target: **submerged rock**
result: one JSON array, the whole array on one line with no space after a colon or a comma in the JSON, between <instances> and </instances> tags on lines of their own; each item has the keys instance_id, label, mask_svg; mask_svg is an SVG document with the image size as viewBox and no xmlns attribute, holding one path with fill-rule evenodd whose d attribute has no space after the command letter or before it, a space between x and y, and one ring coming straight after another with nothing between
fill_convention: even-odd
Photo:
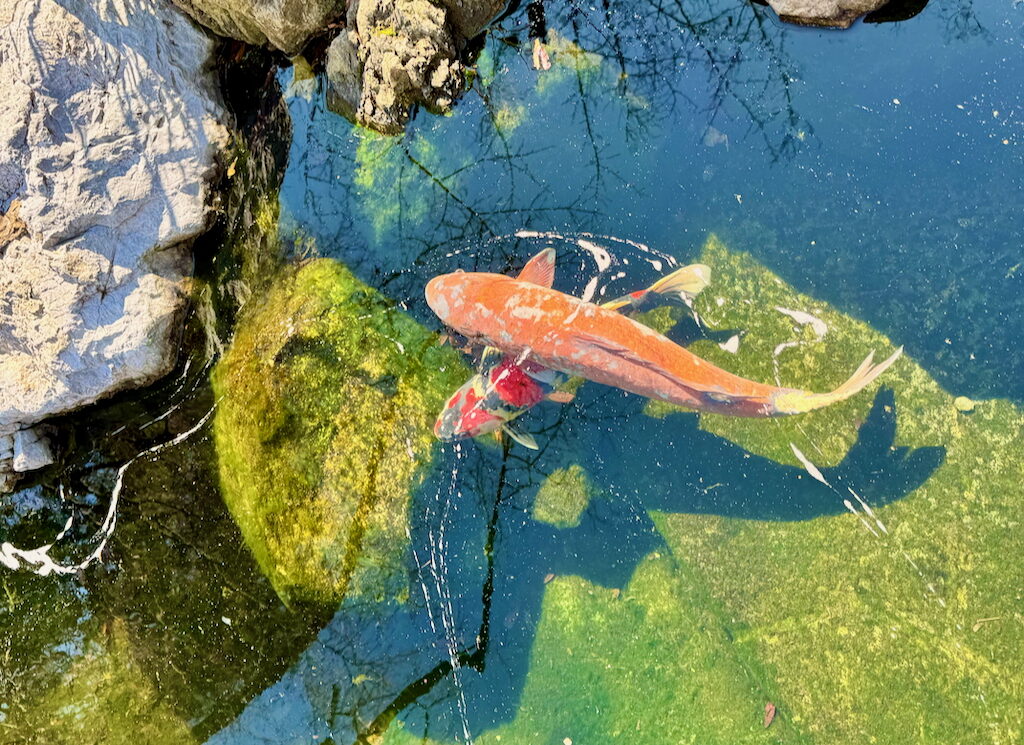
<instances>
[{"instance_id":1,"label":"submerged rock","mask_svg":"<svg viewBox=\"0 0 1024 745\"><path fill-rule=\"evenodd\" d=\"M454 349L438 347L435 337L336 262L321 258L281 277L254 311L240 321L234 342L212 376L219 402L214 428L224 498L262 570L286 603L331 606L347 595L376 601L404 596L407 590L405 559L407 512L413 490L424 475L436 443L430 428L448 393L469 374Z\"/></svg>"},{"instance_id":2,"label":"submerged rock","mask_svg":"<svg viewBox=\"0 0 1024 745\"><path fill-rule=\"evenodd\" d=\"M783 21L803 25L842 28L848 28L858 18L885 6L889 0L768 0L768 4L772 7Z\"/></svg>"},{"instance_id":3,"label":"submerged rock","mask_svg":"<svg viewBox=\"0 0 1024 745\"><path fill-rule=\"evenodd\" d=\"M6 0L0 8L0 74L6 82L6 104L0 112L0 261L0 435L11 434L45 418L68 411L125 388L147 384L164 374L175 361L174 343L185 301L185 283L191 267L187 241L207 228L209 214L207 183L227 134L220 123L226 115L214 90L209 66L212 43L175 9L151 0L132 0L110 7L82 1ZM46 462L38 448L22 458L18 471ZM0 472L10 472L10 463L0 462Z\"/></svg>"},{"instance_id":4,"label":"submerged rock","mask_svg":"<svg viewBox=\"0 0 1024 745\"><path fill-rule=\"evenodd\" d=\"M581 466L576 464L554 471L541 484L533 503L533 517L536 521L547 523L560 528L574 527L579 524L581 515L587 507L597 490L591 482L586 472Z\"/></svg>"},{"instance_id":5,"label":"submerged rock","mask_svg":"<svg viewBox=\"0 0 1024 745\"><path fill-rule=\"evenodd\" d=\"M949 416L954 399L921 367L904 355L879 381L888 389L873 406L869 394L799 417L759 421L700 414L700 427L784 465L799 466L792 444L822 466L847 460L854 448L867 456L862 469L825 469L834 490L822 485L822 496L840 506L834 514L805 520L745 519L722 514L722 483L707 483L700 489L702 506L717 514L685 514L664 498L647 502L645 495L664 490L665 469L652 467L668 453L682 461L702 456L681 427L679 440L660 449L650 442L651 462L634 465L630 472L661 539L618 594L600 580L561 575L548 582L515 720L473 735L476 742L679 742L820 743L1013 742L1024 721L1018 701L1024 678L1024 626L1020 621L1021 553L1019 465L1024 455L1024 411L1005 400L986 401L970 416ZM786 349L777 360L782 383L818 389L842 377L872 348L883 354L894 342L858 320L796 291L770 270L712 237L700 258L715 271L714 292L703 295L696 308L714 329L746 329L743 346L733 355L711 340L695 342L692 351L745 377L772 380L774 346L793 337L792 319L775 311L776 306L811 312L828 324L828 336ZM943 448L944 460L920 480L910 478L902 498L883 506L872 488L893 464L913 463L915 449ZM794 494L769 487L739 461L734 485L765 503L786 503ZM869 409L889 408L888 430L869 437L860 425ZM424 741L420 732L392 727L386 742L402 745ZM778 712L765 730L767 700ZM602 545L585 558L597 562L608 548ZM698 415L668 414L683 424Z\"/></svg>"}]
</instances>

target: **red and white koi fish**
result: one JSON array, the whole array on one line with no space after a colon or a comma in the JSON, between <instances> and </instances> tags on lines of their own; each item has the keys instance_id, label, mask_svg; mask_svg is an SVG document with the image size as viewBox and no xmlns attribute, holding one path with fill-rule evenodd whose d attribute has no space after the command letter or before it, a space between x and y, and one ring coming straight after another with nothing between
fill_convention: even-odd
<instances>
[{"instance_id":1,"label":"red and white koi fish","mask_svg":"<svg viewBox=\"0 0 1024 745\"><path fill-rule=\"evenodd\" d=\"M538 447L531 435L516 428L512 421L543 400L567 403L573 396L554 390L568 379L567 375L545 367L529 359L518 360L515 356L504 354L496 347L487 347L483 353L478 371L450 397L435 423L434 432L439 439L448 440L479 436L494 432L503 432L520 444L533 449ZM602 305L605 309L641 308L652 298L683 303L690 308L694 298L708 285L711 269L702 263L683 267L660 279L646 289L633 292ZM533 270L531 261L517 278L529 277Z\"/></svg>"},{"instance_id":2,"label":"red and white koi fish","mask_svg":"<svg viewBox=\"0 0 1024 745\"><path fill-rule=\"evenodd\" d=\"M804 413L849 398L870 384L902 354L902 347L880 364L874 365L872 352L847 381L829 393L816 393L755 382L735 375L702 359L662 335L619 313L551 289L554 272L554 249L546 249L532 259L517 279L492 273L458 272L434 277L425 288L427 303L443 322L465 336L489 344L518 359L529 360L544 367L700 411L748 417L768 417Z\"/></svg>"}]
</instances>

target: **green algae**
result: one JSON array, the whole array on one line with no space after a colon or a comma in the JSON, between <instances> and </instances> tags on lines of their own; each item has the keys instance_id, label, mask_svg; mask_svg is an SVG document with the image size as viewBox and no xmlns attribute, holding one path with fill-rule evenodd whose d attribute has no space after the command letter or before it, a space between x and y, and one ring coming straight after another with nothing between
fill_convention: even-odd
<instances>
[{"instance_id":1,"label":"green algae","mask_svg":"<svg viewBox=\"0 0 1024 745\"><path fill-rule=\"evenodd\" d=\"M122 621L108 625L103 643L91 642L66 670L63 684L53 688L34 703L24 724L27 739L17 741L28 743L101 743L112 745L149 742L155 745L187 745L200 742L191 732L189 725L164 698L148 670L134 657L129 635Z\"/></svg>"},{"instance_id":2,"label":"green algae","mask_svg":"<svg viewBox=\"0 0 1024 745\"><path fill-rule=\"evenodd\" d=\"M333 607L344 595L375 601L402 598L407 591L404 562L408 507L412 492L425 474L435 443L430 427L445 398L469 373L454 350L437 346L435 337L336 262L320 258L280 277L257 308L240 322L233 344L212 375L219 403L214 425L223 496L260 567L286 603Z\"/></svg>"},{"instance_id":3,"label":"green algae","mask_svg":"<svg viewBox=\"0 0 1024 745\"><path fill-rule=\"evenodd\" d=\"M380 240L400 227L409 230L430 218L436 192L451 194L458 190L458 177L454 174L475 162L468 155L460 162L453 163L453 152L449 149L442 153L433 138L418 132L402 139L377 134L368 130L359 129L356 133L359 139L355 155L355 168L353 178L357 202L376 239ZM443 126L443 119L435 128Z\"/></svg>"},{"instance_id":4,"label":"green algae","mask_svg":"<svg viewBox=\"0 0 1024 745\"><path fill-rule=\"evenodd\" d=\"M558 577L547 585L530 671L515 721L473 738L482 744L521 743L651 743L696 743L711 745L802 742L782 711L769 730L762 725L765 704L775 699L775 693L759 670L738 654L714 604L671 555L655 551L639 567L623 592L597 586L577 577ZM422 741L398 725L387 733L383 742L393 745Z\"/></svg>"},{"instance_id":5,"label":"green algae","mask_svg":"<svg viewBox=\"0 0 1024 745\"><path fill-rule=\"evenodd\" d=\"M1024 692L1024 620L1019 607L1024 577L1012 558L1024 549L1017 508L1019 462L1024 458L1024 415L1006 401L979 402L971 418L957 414L951 396L912 360L903 358L880 381L894 390L897 415L896 446L944 446L945 461L926 483L907 498L874 511L888 532L871 523L877 536L851 513L800 523L752 523L716 517L668 516L662 531L676 555L694 569L729 615L743 621L760 658L770 669L795 723L818 742L954 742L1019 743L1023 719L1017 702ZM870 348L886 354L892 343L871 328L795 291L745 254L731 252L711 238L701 259L713 266L717 279L702 309L711 322L749 330L737 355L727 355L710 344L694 345L693 350L741 375L768 379L772 346L792 336L791 321L771 309L779 306L810 311L830 325L824 340L781 353L780 376L787 385L820 389L835 386ZM701 426L754 451L792 464L791 442L820 465L841 461L872 398L864 392L848 402L790 420L756 421L702 415ZM838 484L837 501L859 485ZM709 299L723 297L719 317Z\"/></svg>"},{"instance_id":6,"label":"green algae","mask_svg":"<svg viewBox=\"0 0 1024 745\"><path fill-rule=\"evenodd\" d=\"M1024 414L1007 401L979 401L969 417L957 411L951 396L912 360L903 357L878 383L894 390L897 426L895 447L943 446L946 460L919 489L892 504L798 522L753 521L710 515L651 513L667 547L647 557L620 594L576 577L559 577L548 585L517 719L480 736L478 742L823 743L988 743L1002 745L1022 742L1024 688L1024 574L1016 560L1024 548L1019 514L1019 464L1024 456ZM841 382L871 349L886 355L893 343L868 326L798 292L753 259L710 238L701 260L712 266L716 278L697 308L716 328L746 331L735 356L706 341L692 345L693 350L740 375L772 381L774 346L797 337L807 343L781 352L778 371L783 384L825 390ZM789 420L742 420L702 414L701 426L766 457L796 466L791 442L822 466L843 460L873 399L869 390L842 404ZM811 312L829 324L828 334L820 342L775 310L777 306ZM862 487L855 477L834 478L837 504ZM775 722L764 730L761 717L768 701L778 707ZM411 733L393 727L387 743L411 742Z\"/></svg>"},{"instance_id":7,"label":"green algae","mask_svg":"<svg viewBox=\"0 0 1024 745\"><path fill-rule=\"evenodd\" d=\"M579 524L581 515L597 492L584 469L575 463L567 468L555 470L541 484L533 503L533 517L536 521L547 523L560 528L574 527Z\"/></svg>"},{"instance_id":8,"label":"green algae","mask_svg":"<svg viewBox=\"0 0 1024 745\"><path fill-rule=\"evenodd\" d=\"M567 82L576 80L582 88L595 84L605 76L604 65L604 58L599 54L585 50L577 43L551 29L548 33L548 40L545 45L552 66L537 77L536 90L541 96L549 95Z\"/></svg>"}]
</instances>

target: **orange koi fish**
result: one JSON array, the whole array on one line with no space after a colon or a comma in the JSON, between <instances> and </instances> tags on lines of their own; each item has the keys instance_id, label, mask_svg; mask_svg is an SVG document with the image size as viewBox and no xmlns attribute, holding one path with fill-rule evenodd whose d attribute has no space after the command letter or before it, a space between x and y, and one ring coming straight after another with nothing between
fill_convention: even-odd
<instances>
[{"instance_id":1,"label":"orange koi fish","mask_svg":"<svg viewBox=\"0 0 1024 745\"><path fill-rule=\"evenodd\" d=\"M902 354L902 347L882 363L874 365L872 352L848 380L830 393L816 393L771 385L745 379L709 363L651 329L626 316L552 289L556 253L549 247L533 258L516 279L495 273L457 272L432 278L424 291L429 306L443 322L467 337L500 349L506 354L563 373L610 385L649 398L662 400L696 410L745 417L768 417L804 413L849 398L870 384Z\"/></svg>"},{"instance_id":2,"label":"orange koi fish","mask_svg":"<svg viewBox=\"0 0 1024 745\"><path fill-rule=\"evenodd\" d=\"M477 372L450 397L435 423L434 433L441 440L453 440L501 432L528 448L538 449L532 436L513 425L512 421L545 399L567 403L573 396L554 390L569 378L565 374L544 367L528 359L520 360L493 347L487 347L483 352ZM600 306L610 310L645 307L651 299L680 303L692 308L693 299L708 285L711 269L701 263L678 268L645 289L632 292ZM528 276L532 269L529 264L524 271Z\"/></svg>"}]
</instances>

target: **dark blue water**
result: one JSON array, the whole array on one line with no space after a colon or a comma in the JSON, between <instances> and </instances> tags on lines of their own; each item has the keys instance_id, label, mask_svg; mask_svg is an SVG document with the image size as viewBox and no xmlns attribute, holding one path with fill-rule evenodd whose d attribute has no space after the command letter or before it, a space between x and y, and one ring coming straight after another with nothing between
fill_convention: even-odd
<instances>
[{"instance_id":1,"label":"dark blue water","mask_svg":"<svg viewBox=\"0 0 1024 745\"><path fill-rule=\"evenodd\" d=\"M859 25L844 33L790 27L759 7L712 2L661 7L622 4L601 13L571 6L552 17L551 28L604 58L572 56L573 66L536 75L521 52L491 36L480 65L482 75L450 119L420 116L387 156L387 185L397 188L398 207L378 232L367 223L384 182L368 190L352 183L358 136L347 123L325 111L319 94L290 102L296 135L281 201L290 219L315 237L321 253L354 263L393 295L418 301L420 281L448 265L442 254L523 228L582 230L631 238L682 258L692 255L710 230L754 255L795 286L832 303L899 340L945 385L968 396L1024 397L1021 355L1014 350L1022 316L1022 162L1024 155L1022 12L1020 4L935 2L907 23ZM505 108L517 111L522 123L510 133L494 128ZM707 146L709 126L728 139Z\"/></svg>"}]
</instances>

